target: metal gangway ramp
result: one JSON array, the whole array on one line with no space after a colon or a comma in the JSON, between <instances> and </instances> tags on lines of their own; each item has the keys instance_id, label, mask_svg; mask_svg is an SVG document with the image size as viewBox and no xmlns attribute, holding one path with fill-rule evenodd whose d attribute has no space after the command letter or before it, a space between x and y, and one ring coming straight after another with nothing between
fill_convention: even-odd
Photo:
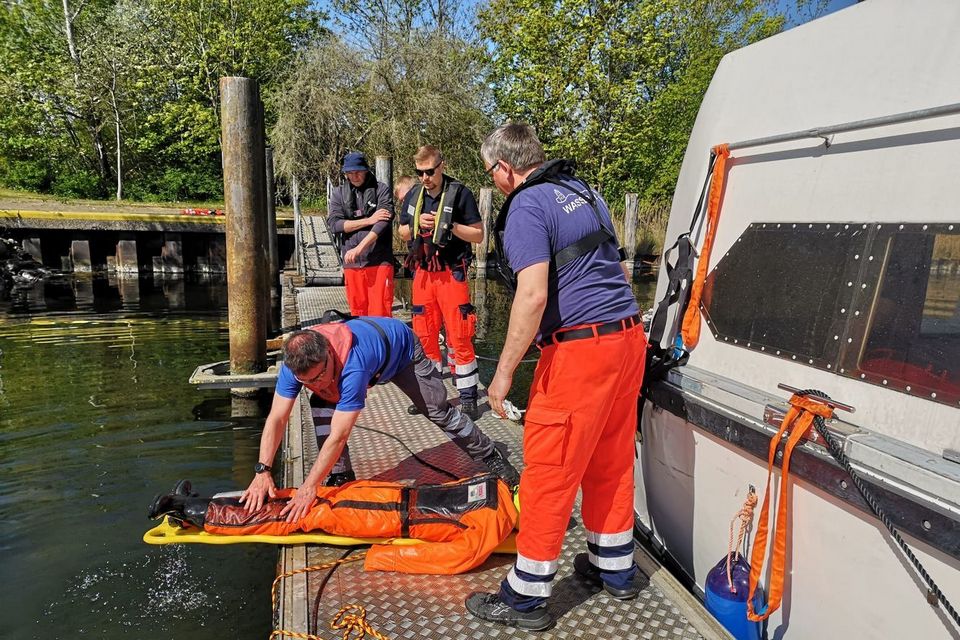
<instances>
[{"instance_id":1,"label":"metal gangway ramp","mask_svg":"<svg viewBox=\"0 0 960 640\"><path fill-rule=\"evenodd\" d=\"M439 639L535 637L544 640L560 638L707 640L730 638L700 603L638 546L636 557L642 573L637 578L644 587L636 601L617 602L573 574L573 556L585 548L585 532L580 524L579 500L564 548L550 609L557 621L555 628L538 634L502 627L472 617L465 609L464 598L474 591L495 591L514 558L510 555L493 555L477 569L454 577L362 571L362 562L350 562L331 569L295 574L280 580L278 629L323 637L340 637L340 632L331 631L329 623L342 606L355 603L366 608L366 621L387 638ZM450 481L438 469L469 476L485 469L468 457L422 416L410 416L406 410L409 400L392 384L371 387L364 410L350 438L351 458L358 477L396 481L414 478L425 483ZM289 422L284 444L283 481L286 486L297 486L308 472L318 454L309 404L305 392L299 397ZM289 325L311 318L332 305L347 309L342 287L304 287L287 277L284 281L284 324ZM302 545L283 547L277 574L286 574L335 561L351 550L343 547ZM510 446L512 462L522 469L522 428L487 411L477 423L489 436ZM448 394L456 396L448 379Z\"/></svg>"},{"instance_id":2,"label":"metal gangway ramp","mask_svg":"<svg viewBox=\"0 0 960 640\"><path fill-rule=\"evenodd\" d=\"M342 285L344 281L341 261L338 248L326 223L326 216L318 214L297 214L295 219L296 262L298 273L307 285Z\"/></svg>"}]
</instances>

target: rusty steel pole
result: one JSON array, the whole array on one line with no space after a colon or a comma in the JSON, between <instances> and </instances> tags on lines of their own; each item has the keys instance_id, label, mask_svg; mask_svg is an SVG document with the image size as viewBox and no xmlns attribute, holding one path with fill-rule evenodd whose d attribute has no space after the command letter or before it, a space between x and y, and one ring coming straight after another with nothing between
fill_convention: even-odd
<instances>
[{"instance_id":1,"label":"rusty steel pole","mask_svg":"<svg viewBox=\"0 0 960 640\"><path fill-rule=\"evenodd\" d=\"M229 337L231 374L257 373L266 369L266 322L268 311L263 302L269 294L264 290L266 283L265 216L265 151L262 115L258 85L254 80L242 77L225 77L220 79L223 166L226 221Z\"/></svg>"}]
</instances>

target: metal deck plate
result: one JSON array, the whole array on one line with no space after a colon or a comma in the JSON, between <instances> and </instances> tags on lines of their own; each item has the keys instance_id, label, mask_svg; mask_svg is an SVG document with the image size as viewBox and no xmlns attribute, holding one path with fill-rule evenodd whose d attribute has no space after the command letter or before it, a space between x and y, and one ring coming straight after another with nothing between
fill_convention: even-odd
<instances>
[{"instance_id":1,"label":"metal deck plate","mask_svg":"<svg viewBox=\"0 0 960 640\"><path fill-rule=\"evenodd\" d=\"M313 286L295 289L296 303L301 321L307 322L321 318L324 312L331 309L336 309L348 314L349 310L346 295L346 288L342 286ZM409 309L402 305L395 297L393 307L393 317L406 322L411 318Z\"/></svg>"},{"instance_id":2,"label":"metal deck plate","mask_svg":"<svg viewBox=\"0 0 960 640\"><path fill-rule=\"evenodd\" d=\"M390 638L420 639L530 637L526 632L481 621L467 613L463 602L472 591L495 591L513 562L513 556L493 555L482 566L465 574L450 576L415 575L381 572L365 573L360 562L343 565L335 569L320 595L320 586L328 571L319 571L304 575L286 579L279 629L301 632L314 631L323 638L341 635L329 629L329 621L346 603L365 606L369 624ZM573 574L573 556L585 549L585 532L579 524L579 499L574 512L576 523L567 534L550 608L558 623L552 630L535 635L541 639L605 638L690 640L703 638L675 605L641 573L639 577L644 587L636 601L618 602ZM410 416L406 410L411 401L396 387L388 383L371 388L365 408L350 438L351 457L358 477L397 480L414 477L424 482L443 482L450 477L419 462L411 452L438 469L462 476L486 470L467 456L423 416ZM347 308L343 287L296 288L296 313L303 319L318 317L329 308ZM287 441L301 443L300 450L289 452L306 471L318 455L309 406L304 393L288 428L299 432ZM478 426L493 439L509 444L513 464L522 469L521 432L519 425L499 419L488 410L478 421ZM284 571L318 565L338 559L347 551L343 547L307 546L305 559L284 563ZM294 311L289 302L293 280L285 280L284 308ZM448 396L456 399L456 393L448 377ZM318 612L315 620L312 611L319 595ZM295 320L285 314L284 322Z\"/></svg>"},{"instance_id":3,"label":"metal deck plate","mask_svg":"<svg viewBox=\"0 0 960 640\"><path fill-rule=\"evenodd\" d=\"M326 570L308 574L306 607L312 624L320 635L330 632L328 623L341 606L353 603L367 607L367 619L374 628L391 638L461 638L526 637L529 633L480 621L466 612L463 600L474 591L496 591L514 557L496 554L472 572L454 576L426 576L362 571L362 563L351 563L338 567L324 588L316 622L311 615ZM558 625L537 638L627 638L689 640L702 638L674 604L641 574L645 587L636 601L619 603L573 574L572 557L586 548L585 533L579 522L579 500L575 511L576 525L568 533L550 607ZM440 430L423 417L407 415L408 400L395 386L388 384L371 389L366 407L350 439L351 458L358 477L396 480L414 477L428 483L449 480L445 475L422 465L411 455L411 450L431 464L458 475L467 475L485 470L449 441ZM512 461L521 467L520 427L512 423L500 420L488 411L477 423L490 437L509 444ZM336 560L346 551L342 548L308 546L307 564L317 565ZM304 454L309 465L315 459L316 449L307 403L303 401ZM450 397L457 397L448 379Z\"/></svg>"},{"instance_id":4,"label":"metal deck plate","mask_svg":"<svg viewBox=\"0 0 960 640\"><path fill-rule=\"evenodd\" d=\"M296 237L298 253L298 269L307 282L313 284L328 285L339 284L343 282L343 275L338 257L326 224L325 216L309 215L301 215L297 223L297 233Z\"/></svg>"}]
</instances>

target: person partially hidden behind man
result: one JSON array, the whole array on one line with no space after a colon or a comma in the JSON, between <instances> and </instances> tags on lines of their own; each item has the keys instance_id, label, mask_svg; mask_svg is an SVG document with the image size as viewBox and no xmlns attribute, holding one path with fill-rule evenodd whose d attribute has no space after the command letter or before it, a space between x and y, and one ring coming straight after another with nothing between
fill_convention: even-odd
<instances>
[{"instance_id":1,"label":"person partially hidden behind man","mask_svg":"<svg viewBox=\"0 0 960 640\"><path fill-rule=\"evenodd\" d=\"M362 317L339 323L322 324L291 333L283 343L283 356L271 409L264 426L254 478L239 500L251 512L259 511L268 499L278 496L270 470L298 393L304 386L331 408L326 433L317 422L319 452L315 462L300 488L279 513L290 523L303 518L316 502L316 497L325 477L328 486L356 479L353 470L343 465L338 477L326 477L345 451L349 435L365 405L367 390L372 384L391 382L400 388L429 420L441 428L451 440L475 460L481 461L512 488L519 484L519 473L507 460L506 446L492 441L458 408L450 404L441 377L410 328L401 321L382 317ZM316 414L318 403L311 402Z\"/></svg>"},{"instance_id":2,"label":"person partially hidden behind man","mask_svg":"<svg viewBox=\"0 0 960 640\"><path fill-rule=\"evenodd\" d=\"M373 545L367 553L364 564L366 570L429 574L455 574L470 570L481 564L512 531L517 519L510 488L490 473L442 484L407 486L401 483L378 481L354 481L338 487L319 487L313 505L303 516L290 522L280 515L298 490L280 489L257 510L250 512L234 497L199 498L188 481L180 481L171 493L157 496L147 514L152 519L168 516L183 527L195 526L213 535L287 535L295 533L320 531L337 536L388 538L405 537L425 541L417 545Z\"/></svg>"}]
</instances>

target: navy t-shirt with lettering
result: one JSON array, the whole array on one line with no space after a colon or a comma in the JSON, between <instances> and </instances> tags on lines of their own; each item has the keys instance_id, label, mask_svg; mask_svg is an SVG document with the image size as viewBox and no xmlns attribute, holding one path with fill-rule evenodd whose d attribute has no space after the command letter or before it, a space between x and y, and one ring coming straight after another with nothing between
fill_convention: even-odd
<instances>
[{"instance_id":1,"label":"navy t-shirt with lettering","mask_svg":"<svg viewBox=\"0 0 960 640\"><path fill-rule=\"evenodd\" d=\"M590 203L573 191L583 192L588 186L561 178L561 183L570 184L573 188L552 183L543 183L529 187L516 194L511 203L504 232L504 249L512 270L517 273L530 266L550 261L552 255L600 228ZM618 248L614 241L602 244L594 250L573 260L558 269L556 289L552 287L540 326L540 335L548 335L558 329L622 319L639 313L635 298L620 264ZM600 215L607 227L612 229L608 207L601 197L593 191Z\"/></svg>"},{"instance_id":2,"label":"navy t-shirt with lettering","mask_svg":"<svg viewBox=\"0 0 960 640\"><path fill-rule=\"evenodd\" d=\"M346 323L353 335L353 343L343 367L338 384L340 398L335 409L341 411L355 411L363 409L369 383L388 356L380 333L365 321L354 319ZM370 317L365 319L375 322L383 329L390 344L389 360L378 382L389 381L413 361L414 335L411 329L401 321L383 317ZM275 392L282 397L291 399L296 398L303 385L285 365L280 366Z\"/></svg>"}]
</instances>

